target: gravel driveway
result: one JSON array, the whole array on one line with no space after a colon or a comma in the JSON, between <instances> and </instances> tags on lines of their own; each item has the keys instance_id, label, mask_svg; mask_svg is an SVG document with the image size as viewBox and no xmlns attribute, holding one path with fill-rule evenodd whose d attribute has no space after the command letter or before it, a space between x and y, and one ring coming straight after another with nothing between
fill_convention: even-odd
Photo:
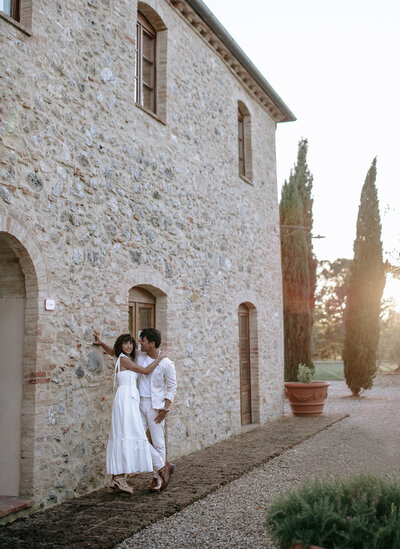
<instances>
[{"instance_id":1,"label":"gravel driveway","mask_svg":"<svg viewBox=\"0 0 400 549\"><path fill-rule=\"evenodd\" d=\"M266 548L275 549L275 545L267 537L263 524L268 503L279 493L297 487L305 477L311 477L316 475L331 476L338 474L342 476L360 472L369 472L380 475L390 475L394 473L400 478L399 452L400 448L400 375L378 375L373 388L358 399L352 398L344 381L331 382L326 409L326 413L345 412L351 416L343 420L227 485L172 517L156 523L128 539L117 547L121 549L182 549L186 548L241 549L257 549ZM288 406L284 413L291 413Z\"/></svg>"}]
</instances>

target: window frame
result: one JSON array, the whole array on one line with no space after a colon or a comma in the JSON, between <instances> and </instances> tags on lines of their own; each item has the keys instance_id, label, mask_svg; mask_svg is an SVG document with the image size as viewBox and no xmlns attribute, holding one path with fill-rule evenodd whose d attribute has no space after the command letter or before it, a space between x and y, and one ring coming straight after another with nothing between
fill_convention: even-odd
<instances>
[{"instance_id":1,"label":"window frame","mask_svg":"<svg viewBox=\"0 0 400 549\"><path fill-rule=\"evenodd\" d=\"M13 0L11 6L11 15L9 15L4 11L0 11L0 18L6 21L30 37L32 34L32 0Z\"/></svg>"},{"instance_id":2,"label":"window frame","mask_svg":"<svg viewBox=\"0 0 400 549\"><path fill-rule=\"evenodd\" d=\"M136 103L142 108L152 113L157 114L157 33L154 28L145 16L138 10L137 17L137 27L135 52L136 56L135 85L136 89ZM146 58L143 52L143 32L152 38L152 48L153 60ZM152 65L151 74L152 72L152 88L144 81L143 72L143 60ZM144 99L143 86L152 91L152 100L150 106L144 104Z\"/></svg>"},{"instance_id":3,"label":"window frame","mask_svg":"<svg viewBox=\"0 0 400 549\"><path fill-rule=\"evenodd\" d=\"M136 286L130 289L129 295L128 312L129 331L135 339L139 337L139 333L142 328L138 329L140 316L140 309L146 309L150 311L151 321L149 327L156 327L156 297L146 289L139 286Z\"/></svg>"},{"instance_id":4,"label":"window frame","mask_svg":"<svg viewBox=\"0 0 400 549\"><path fill-rule=\"evenodd\" d=\"M238 103L238 133L237 137L238 147L238 172L240 177L248 183L253 184L253 166L251 118L250 112L244 103L239 100Z\"/></svg>"},{"instance_id":5,"label":"window frame","mask_svg":"<svg viewBox=\"0 0 400 549\"><path fill-rule=\"evenodd\" d=\"M20 22L20 0L11 0L11 8L10 13L4 12L6 11L0 10L0 11L7 16L18 22Z\"/></svg>"},{"instance_id":6,"label":"window frame","mask_svg":"<svg viewBox=\"0 0 400 549\"><path fill-rule=\"evenodd\" d=\"M238 112L238 148L239 170L239 175L246 177L245 176L245 169L246 165L245 160L245 146L244 123L244 117L239 107Z\"/></svg>"}]
</instances>

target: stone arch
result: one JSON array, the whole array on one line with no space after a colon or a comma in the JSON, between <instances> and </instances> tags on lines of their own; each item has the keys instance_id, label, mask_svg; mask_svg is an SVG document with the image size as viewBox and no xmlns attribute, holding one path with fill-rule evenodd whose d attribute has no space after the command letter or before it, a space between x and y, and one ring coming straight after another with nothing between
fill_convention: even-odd
<instances>
[{"instance_id":1,"label":"stone arch","mask_svg":"<svg viewBox=\"0 0 400 549\"><path fill-rule=\"evenodd\" d=\"M22 385L20 408L20 449L19 486L18 495L25 497L33 496L34 486L34 436L35 398L36 389L35 382L35 375L37 364L41 359L37 340L37 334L40 329L39 320L39 302L46 297L47 283L47 272L38 246L28 232L17 220L10 216L0 215L0 240L2 247L3 267L7 268L6 256L10 261L18 264L13 271L15 280L12 282L22 284L23 288L19 293L19 297L25 300L21 318L23 340L20 359L20 381ZM8 294L3 296L6 300L12 293L9 286ZM14 365L17 370L18 365Z\"/></svg>"},{"instance_id":2,"label":"stone arch","mask_svg":"<svg viewBox=\"0 0 400 549\"><path fill-rule=\"evenodd\" d=\"M124 307L126 307L126 312L128 316L128 300L129 292L132 288L137 287L143 288L152 294L156 299L156 320L157 328L161 331L163 343L163 346L168 347L168 333L169 319L168 300L171 293L171 289L169 285L161 275L153 269L136 269L128 273L120 280L119 285L120 292L116 300Z\"/></svg>"},{"instance_id":3,"label":"stone arch","mask_svg":"<svg viewBox=\"0 0 400 549\"><path fill-rule=\"evenodd\" d=\"M155 3L153 6L150 2L146 2L138 1L138 11L142 13L148 20L154 28L157 33L161 31L166 30L166 25L160 13L159 8Z\"/></svg>"},{"instance_id":4,"label":"stone arch","mask_svg":"<svg viewBox=\"0 0 400 549\"><path fill-rule=\"evenodd\" d=\"M45 264L39 247L28 231L22 224L13 217L0 214L0 235L14 237L10 239L11 247L14 245L20 255L20 260L25 264L22 267L26 277L26 273L34 275L37 282L37 286L40 297L46 297L48 286L48 279ZM25 263L25 257L27 260Z\"/></svg>"},{"instance_id":5,"label":"stone arch","mask_svg":"<svg viewBox=\"0 0 400 549\"><path fill-rule=\"evenodd\" d=\"M251 423L260 423L260 412L259 367L258 344L258 320L257 309L251 301L244 300L239 302L237 306L238 316L239 318L239 312L243 307L248 311L249 329L249 350L250 372L251 400ZM240 328L238 319L238 338Z\"/></svg>"},{"instance_id":6,"label":"stone arch","mask_svg":"<svg viewBox=\"0 0 400 549\"><path fill-rule=\"evenodd\" d=\"M238 100L238 108L241 112L243 116L250 116L250 112L248 108L244 102L240 100Z\"/></svg>"}]
</instances>

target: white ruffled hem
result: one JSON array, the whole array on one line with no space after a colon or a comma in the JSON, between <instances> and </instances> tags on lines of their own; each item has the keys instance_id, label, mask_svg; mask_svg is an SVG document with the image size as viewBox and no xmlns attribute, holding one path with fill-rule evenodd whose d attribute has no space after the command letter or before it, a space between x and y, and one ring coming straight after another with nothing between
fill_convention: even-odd
<instances>
[{"instance_id":1,"label":"white ruffled hem","mask_svg":"<svg viewBox=\"0 0 400 549\"><path fill-rule=\"evenodd\" d=\"M116 440L109 440L107 447L107 455L106 466L108 474L127 474L139 472L152 472L153 468L149 444L147 440L128 439L118 439Z\"/></svg>"}]
</instances>

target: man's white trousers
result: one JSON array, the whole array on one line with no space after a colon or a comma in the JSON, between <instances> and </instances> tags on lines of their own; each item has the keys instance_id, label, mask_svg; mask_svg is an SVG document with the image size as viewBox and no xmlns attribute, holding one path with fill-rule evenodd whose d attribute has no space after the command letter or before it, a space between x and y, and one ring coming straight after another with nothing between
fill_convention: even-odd
<instances>
[{"instance_id":1,"label":"man's white trousers","mask_svg":"<svg viewBox=\"0 0 400 549\"><path fill-rule=\"evenodd\" d=\"M142 420L145 431L149 428L152 442L150 445L150 449L153 465L154 477L159 477L158 472L156 472L165 465L166 451L165 445L164 420L160 423L155 423L155 420L158 414L158 410L155 410L152 406L151 397L140 397L140 408Z\"/></svg>"}]
</instances>

